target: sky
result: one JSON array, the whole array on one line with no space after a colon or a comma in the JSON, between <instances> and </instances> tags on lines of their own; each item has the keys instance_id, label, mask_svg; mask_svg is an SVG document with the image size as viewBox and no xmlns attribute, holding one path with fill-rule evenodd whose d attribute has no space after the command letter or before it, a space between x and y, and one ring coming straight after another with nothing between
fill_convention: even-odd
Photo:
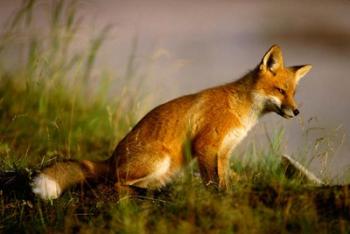
<instances>
[{"instance_id":1,"label":"sky","mask_svg":"<svg viewBox=\"0 0 350 234\"><path fill-rule=\"evenodd\" d=\"M266 129L270 134L280 126L286 127L285 152L300 158L299 151L308 143L323 153L323 148L333 148L334 153L327 155L320 153L309 166L317 175L324 176L321 168L325 167L330 171L331 177L340 176L339 180L349 182L350 178L342 175L350 166L350 145L348 137L350 130L350 106L347 102L350 98L350 1L341 0L327 1L282 1L272 0L248 1L220 0L216 1L182 0L178 1L132 0L88 0L79 2L79 10L84 21L78 37L82 44L86 43L91 34L100 30L106 25L112 25L112 30L108 39L99 54L98 67L102 67L118 74L124 73L127 61L134 45L137 45L136 60L139 71L148 73L147 88L153 99L149 108L176 97L237 79L256 66L271 45L276 44L281 45L286 65L313 64L313 69L299 85L296 97L299 104L301 113L295 120L285 120L275 114L266 115L249 134L246 140L242 143L237 152L244 152L250 143L257 141L266 146ZM1 23L20 1L9 1L1 0L0 5ZM38 13L39 19L45 19L45 10ZM38 7L46 8L46 1L39 1ZM304 155L308 160L312 155ZM321 141L328 137L330 141ZM326 159L327 165L323 165Z\"/></svg>"}]
</instances>

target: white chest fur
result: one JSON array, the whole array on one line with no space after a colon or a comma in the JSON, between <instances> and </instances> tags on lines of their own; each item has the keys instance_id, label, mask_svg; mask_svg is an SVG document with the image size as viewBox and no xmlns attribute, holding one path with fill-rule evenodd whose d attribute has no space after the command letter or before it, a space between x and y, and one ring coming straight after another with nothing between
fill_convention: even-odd
<instances>
[{"instance_id":1,"label":"white chest fur","mask_svg":"<svg viewBox=\"0 0 350 234\"><path fill-rule=\"evenodd\" d=\"M239 143L244 139L251 128L256 124L257 120L258 119L254 116L249 116L242 121L242 126L238 128L234 128L229 131L224 138L221 145L219 152L219 154L224 155L230 154Z\"/></svg>"}]
</instances>

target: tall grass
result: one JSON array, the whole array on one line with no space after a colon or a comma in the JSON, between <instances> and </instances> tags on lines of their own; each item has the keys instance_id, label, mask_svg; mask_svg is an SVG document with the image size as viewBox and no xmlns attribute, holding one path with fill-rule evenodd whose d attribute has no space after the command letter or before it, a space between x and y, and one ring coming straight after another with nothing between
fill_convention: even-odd
<instances>
[{"instance_id":1,"label":"tall grass","mask_svg":"<svg viewBox=\"0 0 350 234\"><path fill-rule=\"evenodd\" d=\"M77 187L63 194L62 198L49 202L44 202L31 196L29 192L29 180L33 171L58 158L81 158L100 159L108 157L119 140L135 123L138 115L137 109L142 86L130 86L137 77L134 64L136 51L131 52L127 64L125 75L118 78L125 87L123 93L113 94L119 98L110 98L113 76L94 66L100 48L108 37L109 26L91 36L90 42L83 48L77 40L82 21L78 11L79 1L53 1L44 6L49 12L45 27L39 28L35 16L42 6L34 0L26 0L8 22L0 38L0 180L0 232L14 233L19 232L72 232L93 233L97 232L136 233L237 233L313 232L320 231L349 232L349 216L348 212L338 212L339 208L349 210L349 198L346 188L341 188L321 196L317 191L305 187L299 179L287 179L280 163L281 146L283 142L283 129L277 131L270 140L270 147L265 151L252 147L247 150L242 160L233 161L232 167L239 176L232 176L233 183L228 192L224 193L204 188L199 177L195 162L171 185L165 189L133 198L118 198L111 186L104 185Z\"/></svg>"},{"instance_id":2,"label":"tall grass","mask_svg":"<svg viewBox=\"0 0 350 234\"><path fill-rule=\"evenodd\" d=\"M13 64L5 63L0 64L1 87L0 85L1 101L0 109L1 127L0 149L5 158L21 161L25 164L37 165L43 159L48 160L53 157L84 158L95 157L106 157L114 147L116 143L135 122L134 113L140 95L128 89L124 89L123 100L111 101L109 97L110 92L109 87L113 84L114 77L107 73L93 68L99 50L111 27L106 27L97 32L83 48L76 39L79 34L81 23L77 14L78 3L74 1L53 1L44 6L50 10L44 30L40 30L36 23L35 13L39 7L37 1L23 1L22 5L9 23L1 37L1 61L5 61L5 54ZM129 80L134 79L129 71L123 80ZM128 81L122 84L127 85Z\"/></svg>"}]
</instances>

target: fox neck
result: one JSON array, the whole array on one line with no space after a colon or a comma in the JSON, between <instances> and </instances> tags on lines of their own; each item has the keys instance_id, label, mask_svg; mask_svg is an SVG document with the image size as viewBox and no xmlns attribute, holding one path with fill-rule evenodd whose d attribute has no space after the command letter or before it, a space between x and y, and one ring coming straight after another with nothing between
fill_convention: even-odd
<instances>
[{"instance_id":1,"label":"fox neck","mask_svg":"<svg viewBox=\"0 0 350 234\"><path fill-rule=\"evenodd\" d=\"M239 105L242 105L243 102L247 109L243 112L238 114L241 120L241 123L246 130L248 131L257 123L259 118L263 116L266 112L265 111L265 101L264 97L260 93L255 90L255 83L256 79L254 75L255 74L254 70L242 78L228 85L230 86L233 99L239 97L240 102Z\"/></svg>"}]
</instances>

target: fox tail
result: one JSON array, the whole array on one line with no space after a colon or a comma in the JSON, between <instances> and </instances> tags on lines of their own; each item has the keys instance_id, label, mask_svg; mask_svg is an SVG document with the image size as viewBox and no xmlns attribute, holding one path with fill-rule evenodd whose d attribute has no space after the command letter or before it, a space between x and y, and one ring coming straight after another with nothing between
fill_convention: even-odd
<instances>
[{"instance_id":1,"label":"fox tail","mask_svg":"<svg viewBox=\"0 0 350 234\"><path fill-rule=\"evenodd\" d=\"M71 161L59 162L53 165L46 168L39 174L33 179L32 185L32 191L41 198L47 200L51 199L55 199L59 197L63 191L72 186L92 179L98 179L107 176L111 173L109 160L98 162L85 160L81 161Z\"/></svg>"}]
</instances>

